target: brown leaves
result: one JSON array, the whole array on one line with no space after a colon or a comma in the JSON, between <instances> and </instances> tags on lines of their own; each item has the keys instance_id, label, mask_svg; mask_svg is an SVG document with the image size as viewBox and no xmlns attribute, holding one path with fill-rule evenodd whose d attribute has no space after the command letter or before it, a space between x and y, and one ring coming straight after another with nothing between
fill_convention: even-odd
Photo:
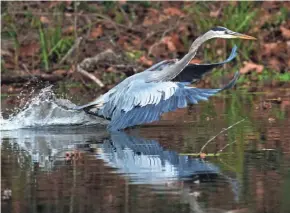
<instances>
[{"instance_id":1,"label":"brown leaves","mask_svg":"<svg viewBox=\"0 0 290 213\"><path fill-rule=\"evenodd\" d=\"M169 36L167 36L163 38L162 41L165 45L166 43L167 48L171 51L173 52L176 51L176 47L172 40L173 39Z\"/></svg>"},{"instance_id":2,"label":"brown leaves","mask_svg":"<svg viewBox=\"0 0 290 213\"><path fill-rule=\"evenodd\" d=\"M149 10L148 8L148 13L146 15L145 19L143 21L142 25L146 27L147 27L154 24L159 23L159 14L160 14L158 10L151 8Z\"/></svg>"},{"instance_id":3,"label":"brown leaves","mask_svg":"<svg viewBox=\"0 0 290 213\"><path fill-rule=\"evenodd\" d=\"M53 74L59 76L65 76L67 74L67 70L58 69L58 70L53 71Z\"/></svg>"},{"instance_id":4,"label":"brown leaves","mask_svg":"<svg viewBox=\"0 0 290 213\"><path fill-rule=\"evenodd\" d=\"M50 22L50 21L47 17L43 16L40 17L40 22L44 24L49 24Z\"/></svg>"},{"instance_id":5,"label":"brown leaves","mask_svg":"<svg viewBox=\"0 0 290 213\"><path fill-rule=\"evenodd\" d=\"M282 64L276 57L272 57L268 62L269 67L275 70L280 71L282 67L281 68Z\"/></svg>"},{"instance_id":6,"label":"brown leaves","mask_svg":"<svg viewBox=\"0 0 290 213\"><path fill-rule=\"evenodd\" d=\"M246 74L252 71L256 71L257 73L261 73L263 71L264 67L263 65L259 65L252 62L244 62L244 67L241 68L240 71L241 74Z\"/></svg>"},{"instance_id":7,"label":"brown leaves","mask_svg":"<svg viewBox=\"0 0 290 213\"><path fill-rule=\"evenodd\" d=\"M179 37L176 33L172 33L171 35L167 36L166 36L162 39L162 43L166 44L166 45L168 49L169 50L173 52L178 51L176 50L182 51L184 48L183 44L180 42Z\"/></svg>"},{"instance_id":8,"label":"brown leaves","mask_svg":"<svg viewBox=\"0 0 290 213\"><path fill-rule=\"evenodd\" d=\"M272 55L273 52L275 54L278 50L279 52L278 43L272 42L274 43L265 43L263 46L263 50L262 55L268 56Z\"/></svg>"},{"instance_id":9,"label":"brown leaves","mask_svg":"<svg viewBox=\"0 0 290 213\"><path fill-rule=\"evenodd\" d=\"M150 25L155 25L170 19L175 16L179 17L183 17L186 15L179 9L174 7L164 8L163 12L160 11L152 8L149 8L147 13L143 21L142 25L145 27L152 26Z\"/></svg>"},{"instance_id":10,"label":"brown leaves","mask_svg":"<svg viewBox=\"0 0 290 213\"><path fill-rule=\"evenodd\" d=\"M203 61L202 60L195 58L191 60L190 64L199 64Z\"/></svg>"},{"instance_id":11,"label":"brown leaves","mask_svg":"<svg viewBox=\"0 0 290 213\"><path fill-rule=\"evenodd\" d=\"M286 27L281 26L280 29L282 33L282 36L287 39L290 39L290 29L284 28Z\"/></svg>"},{"instance_id":12,"label":"brown leaves","mask_svg":"<svg viewBox=\"0 0 290 213\"><path fill-rule=\"evenodd\" d=\"M170 7L172 8L168 8L164 9L164 13L167 15L172 16L178 16L182 17L186 15L178 9L176 8Z\"/></svg>"},{"instance_id":13,"label":"brown leaves","mask_svg":"<svg viewBox=\"0 0 290 213\"><path fill-rule=\"evenodd\" d=\"M218 9L214 11L210 11L210 17L212 17L216 18L220 15L221 11L221 9Z\"/></svg>"},{"instance_id":14,"label":"brown leaves","mask_svg":"<svg viewBox=\"0 0 290 213\"><path fill-rule=\"evenodd\" d=\"M97 27L92 29L90 36L91 38L95 38L94 39L99 37L103 35L103 30L102 25L98 25Z\"/></svg>"},{"instance_id":15,"label":"brown leaves","mask_svg":"<svg viewBox=\"0 0 290 213\"><path fill-rule=\"evenodd\" d=\"M75 29L74 30L74 26L71 25L71 26L66 27L63 31L63 32L65 35L72 34L73 33Z\"/></svg>"},{"instance_id":16,"label":"brown leaves","mask_svg":"<svg viewBox=\"0 0 290 213\"><path fill-rule=\"evenodd\" d=\"M149 67L153 65L153 61L149 59L144 56L142 56L139 60L140 63L144 65Z\"/></svg>"},{"instance_id":17,"label":"brown leaves","mask_svg":"<svg viewBox=\"0 0 290 213\"><path fill-rule=\"evenodd\" d=\"M20 56L25 57L29 56L33 56L37 54L39 52L40 48L40 47L39 43L33 42L34 43L25 44L27 45L22 45L20 49Z\"/></svg>"}]
</instances>

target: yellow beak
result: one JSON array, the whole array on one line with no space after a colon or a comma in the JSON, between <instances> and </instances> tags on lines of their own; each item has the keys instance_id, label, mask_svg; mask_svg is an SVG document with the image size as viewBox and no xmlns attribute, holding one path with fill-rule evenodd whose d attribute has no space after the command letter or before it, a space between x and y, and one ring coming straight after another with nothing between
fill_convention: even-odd
<instances>
[{"instance_id":1,"label":"yellow beak","mask_svg":"<svg viewBox=\"0 0 290 213\"><path fill-rule=\"evenodd\" d=\"M245 39L250 40L258 40L256 38L251 36L239 33L234 33L231 35L235 38Z\"/></svg>"}]
</instances>

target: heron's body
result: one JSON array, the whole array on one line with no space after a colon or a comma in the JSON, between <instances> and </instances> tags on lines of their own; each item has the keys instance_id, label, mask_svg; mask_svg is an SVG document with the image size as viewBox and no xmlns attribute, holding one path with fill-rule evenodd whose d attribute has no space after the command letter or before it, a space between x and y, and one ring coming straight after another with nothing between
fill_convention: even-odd
<instances>
[{"instance_id":1,"label":"heron's body","mask_svg":"<svg viewBox=\"0 0 290 213\"><path fill-rule=\"evenodd\" d=\"M159 63L140 73L138 73L127 78L103 95L98 98L94 101L82 106L75 108L79 110L83 109L88 113L107 118L111 120L109 127L110 130L119 130L128 127L148 123L159 120L162 114L167 112L176 110L178 108L185 108L189 104L196 104L202 100L206 100L211 96L234 85L238 77L238 72L231 82L222 88L216 89L203 89L188 86L192 83L202 78L203 74L210 71L215 67L231 61L236 55L236 47L234 47L231 54L228 59L220 63L199 65L195 64L188 64L195 55L200 44L209 39L217 36L209 31L203 36L198 38L192 45L189 52L180 60L167 60Z\"/></svg>"}]
</instances>

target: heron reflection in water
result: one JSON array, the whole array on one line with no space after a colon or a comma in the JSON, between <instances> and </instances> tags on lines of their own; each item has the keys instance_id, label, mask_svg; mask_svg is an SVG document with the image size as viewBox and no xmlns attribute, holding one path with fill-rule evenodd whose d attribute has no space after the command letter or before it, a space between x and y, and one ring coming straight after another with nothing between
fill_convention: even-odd
<instances>
[{"instance_id":1,"label":"heron reflection in water","mask_svg":"<svg viewBox=\"0 0 290 213\"><path fill-rule=\"evenodd\" d=\"M75 110L84 110L88 113L111 120L108 129L114 131L141 124L148 123L159 120L162 114L168 112L173 111L179 108L185 108L189 104L196 104L202 100L206 100L211 96L219 92L232 87L235 83L239 75L237 72L232 80L228 84L221 88L217 89L202 89L188 86L202 78L203 75L216 67L232 60L236 55L236 47L233 48L232 53L227 60L219 63L211 64L189 64L195 55L199 47L208 40L214 38L224 38L226 39L235 38L255 40L254 37L234 32L224 27L215 27L196 39L192 44L187 54L181 59L166 60L159 63L140 73L138 73L127 78L106 93L95 100L85 105L76 107Z\"/></svg>"},{"instance_id":2,"label":"heron reflection in water","mask_svg":"<svg viewBox=\"0 0 290 213\"><path fill-rule=\"evenodd\" d=\"M129 178L131 184L144 184L159 188L166 187L169 182L171 187L177 186L184 181L190 184L194 182L204 182L217 183L226 182L233 194L238 198L240 186L236 180L222 174L219 165L213 163L188 156L182 155L175 151L165 149L157 140L143 138L137 135L130 135L120 131L109 134L105 131L96 132L95 128L89 128L61 128L36 131L32 129L22 129L15 131L8 131L1 135L1 139L10 138L14 137L12 143L18 144L19 148L16 150L21 150L18 155L22 158L38 164L42 171L48 171L53 172L66 163L65 153L76 151L82 153L91 151L96 158L102 160L104 164L114 169L114 172ZM26 166L30 163L26 161ZM21 157L23 155L27 157Z\"/></svg>"}]
</instances>

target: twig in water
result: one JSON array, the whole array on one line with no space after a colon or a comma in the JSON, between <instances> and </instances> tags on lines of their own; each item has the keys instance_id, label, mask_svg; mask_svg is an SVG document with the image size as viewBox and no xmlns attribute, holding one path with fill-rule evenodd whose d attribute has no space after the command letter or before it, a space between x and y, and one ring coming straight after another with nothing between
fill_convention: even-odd
<instances>
[{"instance_id":1,"label":"twig in water","mask_svg":"<svg viewBox=\"0 0 290 213\"><path fill-rule=\"evenodd\" d=\"M225 129L224 129L216 135L210 139L210 140L206 142L202 148L201 147L200 153L202 153L206 146L218 136L224 132L230 129L236 125L244 121L246 119L243 119L237 122Z\"/></svg>"},{"instance_id":2,"label":"twig in water","mask_svg":"<svg viewBox=\"0 0 290 213\"><path fill-rule=\"evenodd\" d=\"M225 148L226 148L232 144L233 144L237 141L236 140L232 142L227 144L221 149L216 153L222 152Z\"/></svg>"}]
</instances>

